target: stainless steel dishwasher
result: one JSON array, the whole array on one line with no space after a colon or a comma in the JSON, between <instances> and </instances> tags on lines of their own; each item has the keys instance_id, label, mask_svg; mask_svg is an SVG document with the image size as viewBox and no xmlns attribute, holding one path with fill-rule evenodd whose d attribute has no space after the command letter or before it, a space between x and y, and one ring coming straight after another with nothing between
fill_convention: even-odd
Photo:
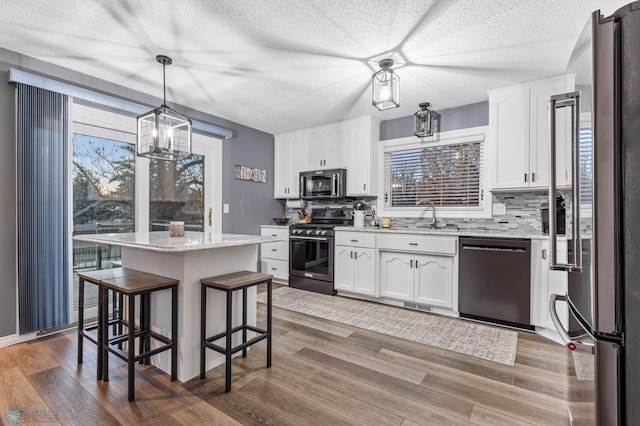
<instances>
[{"instance_id":1,"label":"stainless steel dishwasher","mask_svg":"<svg viewBox=\"0 0 640 426\"><path fill-rule=\"evenodd\" d=\"M530 329L530 311L531 241L523 239L480 238L463 237L459 238L459 316Z\"/></svg>"}]
</instances>

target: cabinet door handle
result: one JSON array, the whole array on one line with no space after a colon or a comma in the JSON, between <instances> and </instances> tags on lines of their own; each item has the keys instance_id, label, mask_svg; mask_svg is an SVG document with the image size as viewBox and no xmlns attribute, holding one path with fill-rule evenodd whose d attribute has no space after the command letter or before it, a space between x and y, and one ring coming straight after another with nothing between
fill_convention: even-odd
<instances>
[{"instance_id":1,"label":"cabinet door handle","mask_svg":"<svg viewBox=\"0 0 640 426\"><path fill-rule=\"evenodd\" d=\"M272 247L272 251L275 252L278 250L273 248Z\"/></svg>"},{"instance_id":2,"label":"cabinet door handle","mask_svg":"<svg viewBox=\"0 0 640 426\"><path fill-rule=\"evenodd\" d=\"M546 249L543 249L542 252L542 259L546 259L547 257Z\"/></svg>"},{"instance_id":3,"label":"cabinet door handle","mask_svg":"<svg viewBox=\"0 0 640 426\"><path fill-rule=\"evenodd\" d=\"M350 251L350 258L354 259L353 258L353 251Z\"/></svg>"},{"instance_id":4,"label":"cabinet door handle","mask_svg":"<svg viewBox=\"0 0 640 426\"><path fill-rule=\"evenodd\" d=\"M410 246L418 246L418 243L409 243Z\"/></svg>"},{"instance_id":5,"label":"cabinet door handle","mask_svg":"<svg viewBox=\"0 0 640 426\"><path fill-rule=\"evenodd\" d=\"M366 184L367 183L363 184L363 190L366 191Z\"/></svg>"},{"instance_id":6,"label":"cabinet door handle","mask_svg":"<svg viewBox=\"0 0 640 426\"><path fill-rule=\"evenodd\" d=\"M532 172L531 177L531 181L534 182L535 182L535 174L536 173Z\"/></svg>"},{"instance_id":7,"label":"cabinet door handle","mask_svg":"<svg viewBox=\"0 0 640 426\"><path fill-rule=\"evenodd\" d=\"M355 239L351 239L350 241L356 243L359 241Z\"/></svg>"},{"instance_id":8,"label":"cabinet door handle","mask_svg":"<svg viewBox=\"0 0 640 426\"><path fill-rule=\"evenodd\" d=\"M271 234L272 237L277 237L277 234Z\"/></svg>"},{"instance_id":9,"label":"cabinet door handle","mask_svg":"<svg viewBox=\"0 0 640 426\"><path fill-rule=\"evenodd\" d=\"M527 173L525 173L524 176L524 182L527 182Z\"/></svg>"},{"instance_id":10,"label":"cabinet door handle","mask_svg":"<svg viewBox=\"0 0 640 426\"><path fill-rule=\"evenodd\" d=\"M410 268L413 268L413 259L411 259L410 262Z\"/></svg>"},{"instance_id":11,"label":"cabinet door handle","mask_svg":"<svg viewBox=\"0 0 640 426\"><path fill-rule=\"evenodd\" d=\"M357 261L357 252L356 253L355 251L354 256Z\"/></svg>"},{"instance_id":12,"label":"cabinet door handle","mask_svg":"<svg viewBox=\"0 0 640 426\"><path fill-rule=\"evenodd\" d=\"M272 266L271 270L276 271L277 271L277 268L273 267Z\"/></svg>"}]
</instances>

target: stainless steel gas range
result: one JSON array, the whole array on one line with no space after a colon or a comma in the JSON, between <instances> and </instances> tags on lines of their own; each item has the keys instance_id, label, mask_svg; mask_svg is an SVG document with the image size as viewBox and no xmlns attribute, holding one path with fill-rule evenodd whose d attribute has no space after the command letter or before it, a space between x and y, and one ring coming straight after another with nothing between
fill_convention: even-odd
<instances>
[{"instance_id":1,"label":"stainless steel gas range","mask_svg":"<svg viewBox=\"0 0 640 426\"><path fill-rule=\"evenodd\" d=\"M335 294L334 285L334 226L339 225L353 225L352 208L314 208L311 214L312 223L306 224L295 224L290 226L289 237L289 286L310 291L331 295Z\"/></svg>"}]
</instances>

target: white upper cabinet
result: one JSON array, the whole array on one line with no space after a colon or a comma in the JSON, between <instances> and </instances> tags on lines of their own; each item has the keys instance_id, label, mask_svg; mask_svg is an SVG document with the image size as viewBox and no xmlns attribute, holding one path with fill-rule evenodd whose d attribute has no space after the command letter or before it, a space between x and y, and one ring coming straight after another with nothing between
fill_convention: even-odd
<instances>
[{"instance_id":1,"label":"white upper cabinet","mask_svg":"<svg viewBox=\"0 0 640 426\"><path fill-rule=\"evenodd\" d=\"M275 135L274 142L274 174L273 178L274 186L274 198L291 199L299 198L299 174L300 170L301 146L300 137L297 132L289 132Z\"/></svg>"},{"instance_id":2,"label":"white upper cabinet","mask_svg":"<svg viewBox=\"0 0 640 426\"><path fill-rule=\"evenodd\" d=\"M344 153L345 130L342 122L300 130L303 149L303 163L301 171L307 171L331 169L342 168L346 168L346 159Z\"/></svg>"},{"instance_id":3,"label":"white upper cabinet","mask_svg":"<svg viewBox=\"0 0 640 426\"><path fill-rule=\"evenodd\" d=\"M358 118L291 132L275 135L274 159L274 188L275 198L299 198L299 172L308 171L347 168L347 196L376 196L377 172L377 146L379 139L379 121L371 116Z\"/></svg>"},{"instance_id":4,"label":"white upper cabinet","mask_svg":"<svg viewBox=\"0 0 640 426\"><path fill-rule=\"evenodd\" d=\"M489 92L489 119L493 157L492 174L493 189L504 190L541 189L548 186L549 178L550 131L548 103L550 96L573 91L575 87L575 76L567 74L527 83L497 89ZM570 148L567 138L567 127L566 114L557 115L557 186L567 186L570 182Z\"/></svg>"},{"instance_id":5,"label":"white upper cabinet","mask_svg":"<svg viewBox=\"0 0 640 426\"><path fill-rule=\"evenodd\" d=\"M493 182L495 188L503 188L529 186L526 181L529 172L529 90L525 88L514 88L507 91L503 91L490 95L490 132L495 148L495 158Z\"/></svg>"},{"instance_id":6,"label":"white upper cabinet","mask_svg":"<svg viewBox=\"0 0 640 426\"><path fill-rule=\"evenodd\" d=\"M377 196L377 173L378 169L377 146L379 142L379 135L380 121L370 116L350 120L345 122L347 131L346 147L347 167L347 196Z\"/></svg>"}]
</instances>

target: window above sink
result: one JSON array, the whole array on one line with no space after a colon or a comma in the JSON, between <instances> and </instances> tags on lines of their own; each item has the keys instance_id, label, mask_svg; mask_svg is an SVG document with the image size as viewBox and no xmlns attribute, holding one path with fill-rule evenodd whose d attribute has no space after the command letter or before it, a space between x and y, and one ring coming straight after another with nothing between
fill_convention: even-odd
<instances>
[{"instance_id":1,"label":"window above sink","mask_svg":"<svg viewBox=\"0 0 640 426\"><path fill-rule=\"evenodd\" d=\"M491 197L485 177L488 126L483 126L441 133L433 137L417 139L413 137L384 141L380 156L380 163L384 168L384 172L380 178L380 186L383 190L378 202L379 215L398 217L424 217L426 221L431 219L432 207L425 200L434 204L437 217L491 217Z\"/></svg>"}]
</instances>

